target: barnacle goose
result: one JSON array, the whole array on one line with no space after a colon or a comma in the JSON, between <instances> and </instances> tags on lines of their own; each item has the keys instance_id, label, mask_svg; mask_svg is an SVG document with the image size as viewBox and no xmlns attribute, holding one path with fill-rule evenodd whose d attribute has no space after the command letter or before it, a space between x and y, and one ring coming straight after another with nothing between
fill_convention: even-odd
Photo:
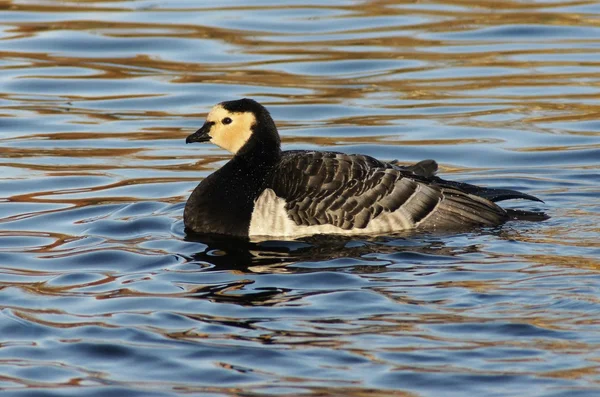
<instances>
[{"instance_id":1,"label":"barnacle goose","mask_svg":"<svg viewBox=\"0 0 600 397\"><path fill-rule=\"evenodd\" d=\"M432 160L425 160L413 166L403 167L364 155L317 151L282 151L276 126L267 109L252 99L242 99L216 104L208 114L206 121L199 130L187 137L186 143L209 141L235 155L230 161L199 184L188 199L184 211L184 225L188 233L216 234L249 238L263 237L292 238L316 234L330 234L361 235L384 234L409 229L452 229L477 226L492 226L501 224L512 217L509 212L494 203L498 201L517 198L539 201L536 197L513 190L483 188L466 183L447 181L434 175L438 165Z\"/></svg>"}]
</instances>

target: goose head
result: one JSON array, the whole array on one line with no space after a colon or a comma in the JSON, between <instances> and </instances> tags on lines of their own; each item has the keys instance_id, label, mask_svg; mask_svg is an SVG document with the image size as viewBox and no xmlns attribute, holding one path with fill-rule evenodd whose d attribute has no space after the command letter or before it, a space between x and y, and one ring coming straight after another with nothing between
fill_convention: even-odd
<instances>
[{"instance_id":1,"label":"goose head","mask_svg":"<svg viewBox=\"0 0 600 397\"><path fill-rule=\"evenodd\" d=\"M261 145L275 146L279 149L280 139L275 124L266 108L252 99L244 99L222 102L214 106L207 115L206 120L200 129L186 138L186 143L201 142L210 142L226 150L235 155L251 150Z\"/></svg>"}]
</instances>

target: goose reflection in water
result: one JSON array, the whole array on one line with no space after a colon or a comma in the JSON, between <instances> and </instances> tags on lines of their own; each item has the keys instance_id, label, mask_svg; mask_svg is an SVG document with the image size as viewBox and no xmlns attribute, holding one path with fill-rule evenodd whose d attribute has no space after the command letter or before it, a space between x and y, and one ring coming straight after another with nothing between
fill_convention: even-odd
<instances>
[{"instance_id":1,"label":"goose reflection in water","mask_svg":"<svg viewBox=\"0 0 600 397\"><path fill-rule=\"evenodd\" d=\"M452 246L447 245L443 240L448 238L448 233L434 232L427 233L408 231L388 236L362 238L325 235L317 235L291 241L267 241L253 242L248 240L209 235L187 235L186 240L200 243L205 246L203 250L188 256L189 262L205 267L204 271L214 272L223 271L233 271L245 274L305 274L317 272L324 274L330 272L356 272L360 274L413 271L424 264L452 267L454 262L460 262L462 255L480 253L480 245L468 243L474 235L487 235L506 240L515 239L514 231L505 227L499 227L457 235L455 232ZM234 282L192 288L188 290L189 295L217 302L227 302L252 306L270 306L302 299L312 292L294 293L291 289L277 286L244 288L255 281L250 279L239 279ZM466 245L456 245L457 237L466 239ZM539 220L547 219L544 214L540 214Z\"/></svg>"},{"instance_id":2,"label":"goose reflection in water","mask_svg":"<svg viewBox=\"0 0 600 397\"><path fill-rule=\"evenodd\" d=\"M209 264L213 271L232 270L255 273L267 272L294 273L289 266L299 262L321 262L335 259L364 257L371 254L401 254L407 257L424 258L431 260L447 259L465 253L477 252L477 247L473 245L447 247L443 239L449 236L460 236L450 232L420 232L410 230L386 236L366 236L362 238L354 236L320 235L309 236L294 240L276 240L254 241L242 238L235 238L217 235L187 234L184 240L203 244L207 248L192 255L190 260ZM485 234L511 240L511 229L500 226L495 228L486 228L479 231L464 232L464 236ZM544 212L529 212L529 222L543 221L549 218Z\"/></svg>"}]
</instances>

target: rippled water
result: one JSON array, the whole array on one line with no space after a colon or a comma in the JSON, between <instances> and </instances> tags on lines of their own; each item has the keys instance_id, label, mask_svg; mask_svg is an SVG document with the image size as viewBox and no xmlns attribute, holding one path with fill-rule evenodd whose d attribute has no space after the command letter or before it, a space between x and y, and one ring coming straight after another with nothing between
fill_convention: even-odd
<instances>
[{"instance_id":1,"label":"rippled water","mask_svg":"<svg viewBox=\"0 0 600 397\"><path fill-rule=\"evenodd\" d=\"M600 4L594 1L304 1L67 1L22 0L0 3L0 388L2 395L95 396L104 395L325 396L598 396L600 390ZM539 223L513 222L497 229L444 235L407 234L366 240L307 238L301 241L241 245L228 241L188 241L183 231L182 209L196 183L227 161L228 155L217 147L184 144L184 137L201 125L205 113L215 102L250 96L266 104L279 124L286 149L311 148L362 153L409 163L427 158L438 159L445 177L495 187L512 187L543 198L546 204L517 202L512 207L547 211L552 219Z\"/></svg>"}]
</instances>

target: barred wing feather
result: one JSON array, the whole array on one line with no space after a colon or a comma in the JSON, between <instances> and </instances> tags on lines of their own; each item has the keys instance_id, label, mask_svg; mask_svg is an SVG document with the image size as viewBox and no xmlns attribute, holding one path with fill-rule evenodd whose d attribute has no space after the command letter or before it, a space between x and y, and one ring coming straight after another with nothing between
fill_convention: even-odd
<instances>
[{"instance_id":1,"label":"barred wing feather","mask_svg":"<svg viewBox=\"0 0 600 397\"><path fill-rule=\"evenodd\" d=\"M274 172L270 185L276 196L285 200L285 211L297 226L332 225L344 230L357 230L371 231L368 226L374 220L386 232L416 227L452 227L468 225L495 225L506 219L506 212L496 205L487 200L465 192L451 186L444 186L437 183L430 177L416 174L409 169L403 168L362 155L350 155L333 152L284 152L279 168Z\"/></svg>"}]
</instances>

